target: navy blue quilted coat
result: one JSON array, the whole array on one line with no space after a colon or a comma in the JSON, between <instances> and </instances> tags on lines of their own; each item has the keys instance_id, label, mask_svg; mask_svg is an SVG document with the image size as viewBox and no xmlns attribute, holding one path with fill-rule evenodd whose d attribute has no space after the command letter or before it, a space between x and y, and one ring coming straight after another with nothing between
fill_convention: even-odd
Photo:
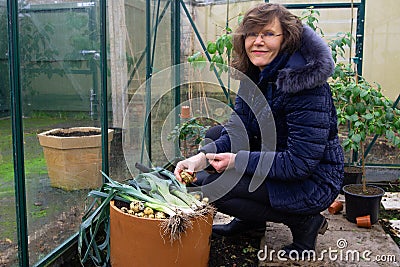
<instances>
[{"instance_id":1,"label":"navy blue quilted coat","mask_svg":"<svg viewBox=\"0 0 400 267\"><path fill-rule=\"evenodd\" d=\"M237 153L235 164L236 171L252 176L255 184L267 186L271 205L275 209L293 213L311 214L324 210L337 198L343 179L343 152L338 139L336 112L327 80L332 73L334 66L330 50L324 41L310 27L304 26L301 49L291 56L280 55L261 72L255 68L247 73L251 80L242 80L235 102L234 112L218 140L201 148L206 152L232 152Z\"/></svg>"}]
</instances>

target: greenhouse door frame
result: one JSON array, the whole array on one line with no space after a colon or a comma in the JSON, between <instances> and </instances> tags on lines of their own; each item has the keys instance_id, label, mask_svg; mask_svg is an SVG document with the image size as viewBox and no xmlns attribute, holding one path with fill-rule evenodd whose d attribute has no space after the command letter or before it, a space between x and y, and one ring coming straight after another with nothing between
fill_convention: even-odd
<instances>
[{"instance_id":1,"label":"greenhouse door frame","mask_svg":"<svg viewBox=\"0 0 400 267\"><path fill-rule=\"evenodd\" d=\"M12 139L13 150L15 191L17 220L18 248L19 266L29 266L26 197L24 163L23 131L19 52L18 27L18 0L7 0L9 43L9 52L11 104L12 130L13 140ZM106 0L99 0L100 4L100 56L101 90L100 108L102 136L102 169L107 175L109 171L108 160L108 130L107 78L106 23L107 19ZM365 4L366 0L361 0L361 2L351 3L307 4L296 4L284 5L290 9L304 9L313 5L315 9L324 8L357 8L356 53L357 72L362 75L363 44L364 38ZM176 65L180 65L180 22L181 18L180 11L182 7L204 50L204 44L189 13L183 0L169 0L171 7L171 62ZM152 52L151 40L152 34L158 33L151 28L150 17L151 0L146 0L146 78L150 78L152 74L152 57L155 47ZM78 234L76 233L34 265L37 266L48 266L63 254L76 247ZM151 149L150 123L146 123L146 145ZM176 87L174 101L176 107L180 102L180 88ZM151 92L150 84L146 84L146 97L150 100ZM179 70L174 74L175 84L179 84ZM146 99L146 114L150 115L149 104ZM179 117L177 113L174 120L179 121Z\"/></svg>"}]
</instances>

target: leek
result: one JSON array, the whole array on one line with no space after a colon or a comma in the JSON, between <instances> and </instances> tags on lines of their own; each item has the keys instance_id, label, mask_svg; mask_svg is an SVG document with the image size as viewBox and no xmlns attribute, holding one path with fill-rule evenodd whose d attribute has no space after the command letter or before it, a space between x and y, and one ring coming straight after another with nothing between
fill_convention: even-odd
<instances>
[{"instance_id":1,"label":"leek","mask_svg":"<svg viewBox=\"0 0 400 267\"><path fill-rule=\"evenodd\" d=\"M150 184L150 189L147 193L151 196L155 198L159 199L169 204L177 207L187 209L185 208L190 208L185 201L178 197L170 193L170 187L172 183L170 180L161 179L151 173L143 173L138 177L134 179L138 181L138 185L142 188L142 184Z\"/></svg>"}]
</instances>

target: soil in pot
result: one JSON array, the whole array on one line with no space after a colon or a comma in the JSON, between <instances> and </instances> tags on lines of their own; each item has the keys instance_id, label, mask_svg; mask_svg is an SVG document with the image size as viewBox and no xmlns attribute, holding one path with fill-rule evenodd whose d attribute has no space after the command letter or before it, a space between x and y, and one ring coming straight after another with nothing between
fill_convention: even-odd
<instances>
[{"instance_id":1,"label":"soil in pot","mask_svg":"<svg viewBox=\"0 0 400 267\"><path fill-rule=\"evenodd\" d=\"M91 131L73 131L69 132L61 131L51 132L46 135L52 136L65 137L76 137L85 136L100 135L101 133L101 131L93 130L89 130Z\"/></svg>"},{"instance_id":2,"label":"soil in pot","mask_svg":"<svg viewBox=\"0 0 400 267\"><path fill-rule=\"evenodd\" d=\"M354 184L346 186L346 191L349 193L366 196L374 196L379 195L385 193L382 191L384 190L380 188L375 186L367 185L367 189L364 193L362 186L363 185L352 185Z\"/></svg>"},{"instance_id":3,"label":"soil in pot","mask_svg":"<svg viewBox=\"0 0 400 267\"><path fill-rule=\"evenodd\" d=\"M371 219L371 224L374 224L378 221L380 205L381 200L384 193L384 190L377 186L367 185L367 190L364 192L361 184L356 185L354 184L343 186L343 190L345 194L346 216L347 220L351 222L356 223L356 218L362 216L370 215Z\"/></svg>"}]
</instances>

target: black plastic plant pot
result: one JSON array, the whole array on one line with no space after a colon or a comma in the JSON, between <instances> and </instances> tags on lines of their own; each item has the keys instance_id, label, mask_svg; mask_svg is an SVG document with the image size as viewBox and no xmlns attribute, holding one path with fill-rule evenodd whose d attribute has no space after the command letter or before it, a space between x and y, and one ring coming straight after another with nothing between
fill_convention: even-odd
<instances>
[{"instance_id":1,"label":"black plastic plant pot","mask_svg":"<svg viewBox=\"0 0 400 267\"><path fill-rule=\"evenodd\" d=\"M341 191L341 192L339 193L344 194L343 189L343 187L349 184L361 184L362 180L362 168L357 166L345 166L344 169L344 178Z\"/></svg>"},{"instance_id":2,"label":"black plastic plant pot","mask_svg":"<svg viewBox=\"0 0 400 267\"><path fill-rule=\"evenodd\" d=\"M380 204L382 197L385 192L382 188L375 186L371 185L367 185L367 192L362 194L362 184L351 184L343 187L345 198L346 216L347 220L351 222L356 223L356 218L362 216L370 215L371 224L375 224L378 220L379 214Z\"/></svg>"}]
</instances>

